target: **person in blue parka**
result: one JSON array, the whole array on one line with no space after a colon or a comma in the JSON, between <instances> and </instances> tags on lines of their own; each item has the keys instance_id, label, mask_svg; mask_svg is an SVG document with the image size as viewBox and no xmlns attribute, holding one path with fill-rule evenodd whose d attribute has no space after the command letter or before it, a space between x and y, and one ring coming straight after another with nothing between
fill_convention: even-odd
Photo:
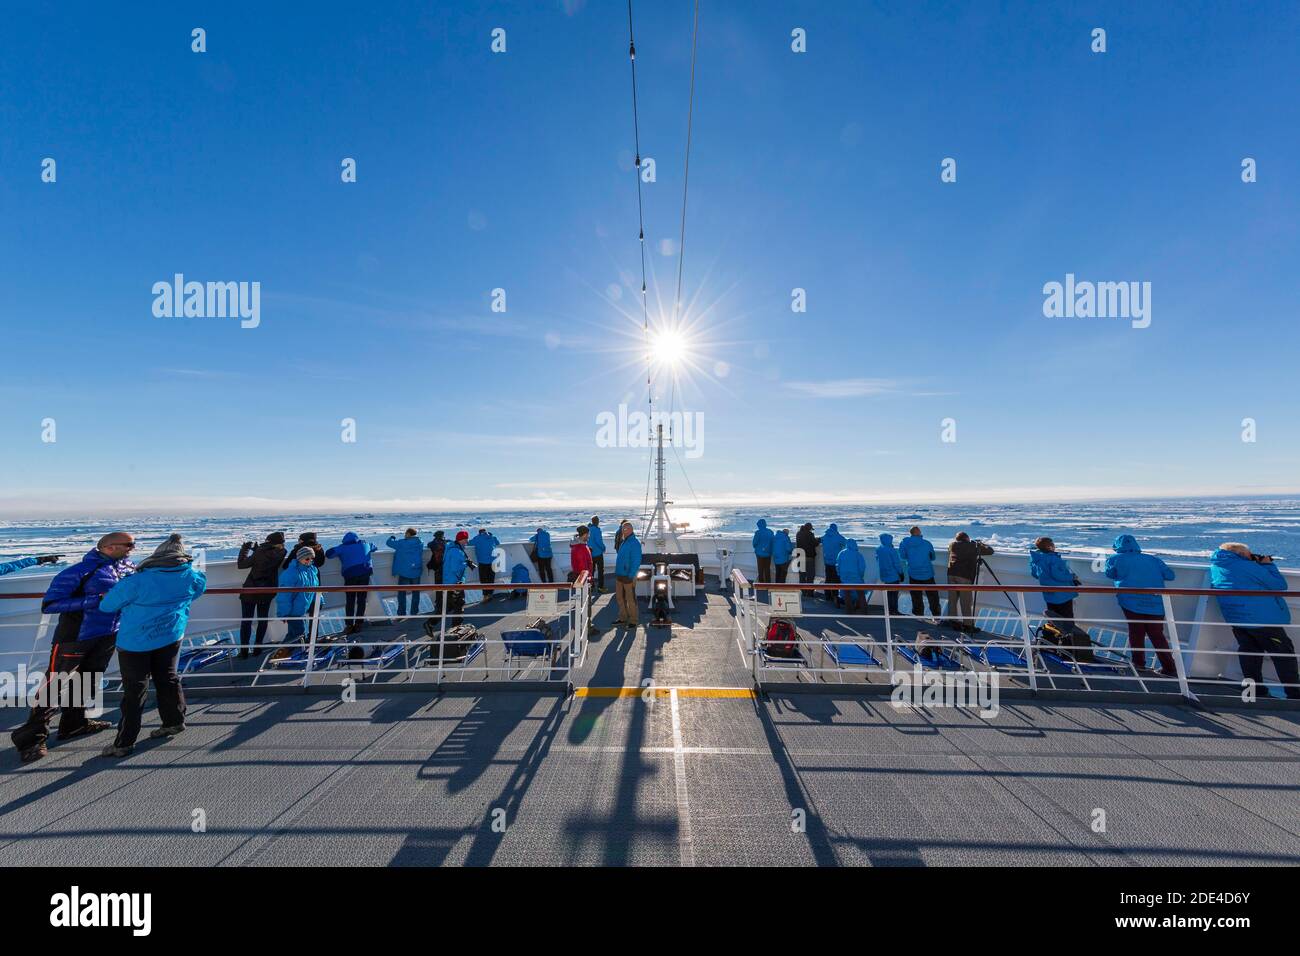
<instances>
[{"instance_id":1,"label":"person in blue parka","mask_svg":"<svg viewBox=\"0 0 1300 956\"><path fill-rule=\"evenodd\" d=\"M425 546L415 528L407 528L403 538L399 539L395 536L388 536L387 545L393 552L391 572L398 584L419 585L424 567L423 555ZM405 617L407 613L407 591L397 591L398 617ZM418 591L410 591L411 614L418 614L420 609L420 595Z\"/></svg>"},{"instance_id":2,"label":"person in blue parka","mask_svg":"<svg viewBox=\"0 0 1300 956\"><path fill-rule=\"evenodd\" d=\"M1132 658L1135 668L1145 668L1145 648L1147 640L1158 650L1162 676L1176 678L1176 667L1163 629L1164 609L1162 600L1158 595L1120 593L1116 599L1126 619ZM1175 574L1164 561L1153 555L1143 553L1134 535L1121 533L1113 542L1114 554L1107 558L1103 573L1121 588L1163 588L1166 581L1174 581Z\"/></svg>"},{"instance_id":3,"label":"person in blue parka","mask_svg":"<svg viewBox=\"0 0 1300 956\"><path fill-rule=\"evenodd\" d=\"M933 585L935 581L933 565L935 554L933 547L923 536L920 527L912 526L908 536L899 545L900 556L906 564L908 581L912 584ZM938 590L932 587L924 590L924 596L928 600L932 616L939 617L941 613L940 596ZM919 616L924 615L924 607L922 590L913 588L910 592L912 603L912 614Z\"/></svg>"},{"instance_id":4,"label":"person in blue parka","mask_svg":"<svg viewBox=\"0 0 1300 956\"><path fill-rule=\"evenodd\" d=\"M301 644L306 632L307 619L319 595L314 592L292 592L282 591L276 594L276 610L278 616L287 620L287 634L284 644ZM282 588L314 588L320 585L319 570L315 563L315 551L308 547L299 549L292 562L280 570L277 583Z\"/></svg>"},{"instance_id":5,"label":"person in blue parka","mask_svg":"<svg viewBox=\"0 0 1300 956\"><path fill-rule=\"evenodd\" d=\"M588 543L592 554L595 579L595 588L601 592L605 592L605 573L604 556L606 549L603 540L603 534L599 524L599 516L593 516L588 526L589 530L589 538Z\"/></svg>"},{"instance_id":6,"label":"person in blue parka","mask_svg":"<svg viewBox=\"0 0 1300 956\"><path fill-rule=\"evenodd\" d=\"M183 731L186 706L177 665L192 602L206 590L206 575L193 566L193 555L186 551L180 534L173 534L137 567L136 573L120 581L103 597L99 607L106 612L120 612L117 651L122 683L121 717L116 738L104 751L102 756L118 758L130 755L138 738L149 680L152 676L162 726L151 733L152 739L170 738Z\"/></svg>"},{"instance_id":7,"label":"person in blue parka","mask_svg":"<svg viewBox=\"0 0 1300 956\"><path fill-rule=\"evenodd\" d=\"M40 556L21 558L11 561L0 563L0 577L29 567L57 562L62 555L50 554Z\"/></svg>"},{"instance_id":8,"label":"person in blue parka","mask_svg":"<svg viewBox=\"0 0 1300 956\"><path fill-rule=\"evenodd\" d=\"M837 524L830 522L821 539L821 546L825 570L825 579L828 586L839 582L838 572L836 564L839 554L845 544L845 539L838 530ZM834 602L838 605L842 603L838 589L828 587L825 593L826 600Z\"/></svg>"},{"instance_id":9,"label":"person in blue parka","mask_svg":"<svg viewBox=\"0 0 1300 956\"><path fill-rule=\"evenodd\" d=\"M620 528L619 543L617 551L615 572L616 578L616 601L619 612L618 624L636 628L639 621L639 608L635 591L636 577L643 559L643 549L630 521L624 521Z\"/></svg>"},{"instance_id":10,"label":"person in blue parka","mask_svg":"<svg viewBox=\"0 0 1300 956\"><path fill-rule=\"evenodd\" d=\"M1254 681L1257 687L1263 687L1263 656L1270 657L1288 699L1300 699L1300 676L1293 644L1284 627L1291 623L1291 614L1285 599L1278 595L1260 596L1225 595L1216 597L1222 617L1231 627L1240 652L1239 662L1243 676ZM1289 585L1269 555L1254 555L1246 544L1226 541L1210 558L1211 587L1216 589L1286 591Z\"/></svg>"},{"instance_id":11,"label":"person in blue parka","mask_svg":"<svg viewBox=\"0 0 1300 956\"><path fill-rule=\"evenodd\" d=\"M549 533L544 527L539 527L534 535L529 538L530 542L534 544L534 556L538 568L539 580L543 582L554 582L554 577L552 565L553 551Z\"/></svg>"},{"instance_id":12,"label":"person in blue parka","mask_svg":"<svg viewBox=\"0 0 1300 956\"><path fill-rule=\"evenodd\" d=\"M490 586L495 580L495 567L493 561L493 554L495 549L500 546L499 538L481 527L471 541L478 567L478 572L480 583ZM483 591L484 601L490 600L495 591L486 587Z\"/></svg>"},{"instance_id":13,"label":"person in blue parka","mask_svg":"<svg viewBox=\"0 0 1300 956\"><path fill-rule=\"evenodd\" d=\"M775 580L782 583L786 581L788 571L794 548L788 529L783 529L773 538L772 553L772 560L775 567L776 576Z\"/></svg>"},{"instance_id":14,"label":"person in blue parka","mask_svg":"<svg viewBox=\"0 0 1300 956\"><path fill-rule=\"evenodd\" d=\"M752 545L757 561L757 583L768 583L772 581L772 573L771 569L774 539L775 535L768 527L765 519L757 519L757 529L752 539Z\"/></svg>"},{"instance_id":15,"label":"person in blue parka","mask_svg":"<svg viewBox=\"0 0 1300 956\"><path fill-rule=\"evenodd\" d=\"M880 583L896 584L902 582L903 567L899 552L893 543L893 535L883 532L879 537L880 544L875 550ZM887 590L886 597L890 614L899 615L898 603L900 591L896 590Z\"/></svg>"},{"instance_id":16,"label":"person in blue parka","mask_svg":"<svg viewBox=\"0 0 1300 956\"><path fill-rule=\"evenodd\" d=\"M1079 580L1067 563L1055 550L1054 541L1049 537L1044 536L1036 539L1034 547L1030 552L1029 565L1031 574L1040 585L1046 587L1056 586L1066 588L1079 586ZM1060 591L1042 592L1047 614L1065 621L1073 621L1073 601L1078 595L1076 591Z\"/></svg>"},{"instance_id":17,"label":"person in blue parka","mask_svg":"<svg viewBox=\"0 0 1300 956\"><path fill-rule=\"evenodd\" d=\"M344 535L341 545L326 550L326 558L337 558L340 562L344 584L353 586L368 585L374 572L370 556L377 550L376 546L360 538L352 531ZM368 591L348 591L345 596L345 617L347 624L346 633L354 633L366 627L365 614L368 601Z\"/></svg>"},{"instance_id":18,"label":"person in blue parka","mask_svg":"<svg viewBox=\"0 0 1300 956\"><path fill-rule=\"evenodd\" d=\"M466 580L467 572L473 565L466 550L469 539L468 531L458 529L453 543L446 547L442 572L444 585L463 584ZM447 592L447 604L448 626L456 626L463 623L462 613L465 606L465 590Z\"/></svg>"},{"instance_id":19,"label":"person in blue parka","mask_svg":"<svg viewBox=\"0 0 1300 956\"><path fill-rule=\"evenodd\" d=\"M865 584L866 561L855 539L847 539L837 556L836 565L837 575L842 584ZM840 590L840 597L849 612L855 612L865 605L865 592L858 590Z\"/></svg>"},{"instance_id":20,"label":"person in blue parka","mask_svg":"<svg viewBox=\"0 0 1300 956\"><path fill-rule=\"evenodd\" d=\"M59 618L51 640L50 657L45 669L47 684L52 683L52 677L75 674L103 674L112 660L119 625L119 614L101 609L101 600L117 583L136 571L128 556L135 547L134 536L126 532L112 532L100 538L96 546L79 561L62 570L50 580L42 601L42 614L58 614ZM38 700L25 723L11 733L11 740L25 763L46 757L50 725L54 715L60 712L58 734L60 741L109 729L113 725L107 721L87 718L85 707L68 700L69 706L60 708L58 700Z\"/></svg>"}]
</instances>

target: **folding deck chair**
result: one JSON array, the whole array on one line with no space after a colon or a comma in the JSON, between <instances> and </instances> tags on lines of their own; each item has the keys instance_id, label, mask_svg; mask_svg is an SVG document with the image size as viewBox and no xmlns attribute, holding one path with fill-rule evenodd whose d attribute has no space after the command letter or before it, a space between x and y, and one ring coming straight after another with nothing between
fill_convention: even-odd
<instances>
[{"instance_id":1,"label":"folding deck chair","mask_svg":"<svg viewBox=\"0 0 1300 956\"><path fill-rule=\"evenodd\" d=\"M180 652L177 667L178 673L182 675L204 669L222 661L230 661L238 652L236 631L228 630L190 639Z\"/></svg>"}]
</instances>

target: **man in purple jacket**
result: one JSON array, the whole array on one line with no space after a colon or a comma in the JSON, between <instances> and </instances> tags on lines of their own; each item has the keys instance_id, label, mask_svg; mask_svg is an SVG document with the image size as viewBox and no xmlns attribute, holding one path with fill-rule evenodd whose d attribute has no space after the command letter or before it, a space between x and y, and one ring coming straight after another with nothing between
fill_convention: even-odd
<instances>
[{"instance_id":1,"label":"man in purple jacket","mask_svg":"<svg viewBox=\"0 0 1300 956\"><path fill-rule=\"evenodd\" d=\"M135 546L133 535L123 532L115 532L104 536L79 562L66 568L52 579L43 599L42 613L59 613L43 690L47 690L52 675L103 674L111 660L115 647L119 614L99 610L100 600L117 582L133 573L135 569L128 556ZM60 701L48 699L34 706L26 723L10 735L24 763L46 756L50 724ZM112 728L111 722L88 719L83 706L62 707L59 725L59 740L65 740Z\"/></svg>"}]
</instances>

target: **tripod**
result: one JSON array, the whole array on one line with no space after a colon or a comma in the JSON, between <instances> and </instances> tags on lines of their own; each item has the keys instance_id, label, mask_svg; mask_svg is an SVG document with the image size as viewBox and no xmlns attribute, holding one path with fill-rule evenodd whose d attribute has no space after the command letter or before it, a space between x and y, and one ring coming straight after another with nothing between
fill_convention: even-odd
<instances>
[{"instance_id":1,"label":"tripod","mask_svg":"<svg viewBox=\"0 0 1300 956\"><path fill-rule=\"evenodd\" d=\"M977 555L977 563L974 584L978 585L981 570L987 570L999 587L1003 587L1002 583L991 566L987 565L982 555ZM977 617L977 607L980 592L974 592L972 606L972 626L974 626L974 621ZM1019 607L1004 588L1001 593L1007 598L1011 610L1019 614Z\"/></svg>"}]
</instances>

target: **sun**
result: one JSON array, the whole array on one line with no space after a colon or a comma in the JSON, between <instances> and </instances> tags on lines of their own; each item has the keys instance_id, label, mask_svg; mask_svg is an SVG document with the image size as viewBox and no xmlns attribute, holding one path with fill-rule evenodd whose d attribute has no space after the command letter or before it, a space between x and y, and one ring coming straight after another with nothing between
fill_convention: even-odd
<instances>
[{"instance_id":1,"label":"sun","mask_svg":"<svg viewBox=\"0 0 1300 956\"><path fill-rule=\"evenodd\" d=\"M690 343L686 335L677 329L665 328L652 333L650 340L650 358L658 366L672 370L678 369L686 360L690 353Z\"/></svg>"}]
</instances>

